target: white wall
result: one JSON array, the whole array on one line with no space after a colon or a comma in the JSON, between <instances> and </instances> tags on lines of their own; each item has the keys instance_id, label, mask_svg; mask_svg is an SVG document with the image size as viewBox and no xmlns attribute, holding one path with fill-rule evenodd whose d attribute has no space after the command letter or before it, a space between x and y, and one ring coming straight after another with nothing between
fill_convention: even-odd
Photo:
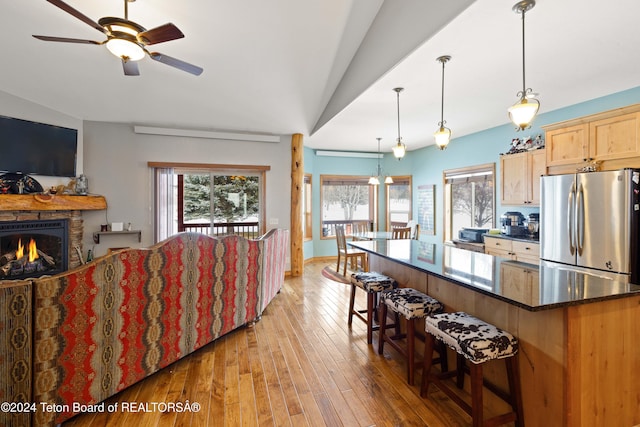
<instances>
[{"instance_id":1,"label":"white wall","mask_svg":"<svg viewBox=\"0 0 640 427\"><path fill-rule=\"evenodd\" d=\"M85 235L84 246L85 250L93 247L92 232L100 230L100 224L112 222L132 222L132 228L142 230L142 243L138 243L134 236L103 236L99 245L95 245L94 252L97 256L104 254L111 247L132 246L150 246L153 242L153 201L152 192L153 176L146 162L175 162L271 166L271 170L266 173L266 210L267 228L290 228L290 193L291 135L283 136L279 143L240 141L228 141L209 139L135 134L132 125L100 122L84 122L84 172L89 181L89 192L106 196L108 207L107 211L84 212Z\"/></svg>"},{"instance_id":2,"label":"white wall","mask_svg":"<svg viewBox=\"0 0 640 427\"><path fill-rule=\"evenodd\" d=\"M78 130L78 148L76 170L78 176L83 172L83 131L82 120L59 112L41 105L16 97L6 92L0 91L0 115L65 127ZM32 175L45 189L55 185L66 184L69 182L69 178L59 177L47 177Z\"/></svg>"}]
</instances>

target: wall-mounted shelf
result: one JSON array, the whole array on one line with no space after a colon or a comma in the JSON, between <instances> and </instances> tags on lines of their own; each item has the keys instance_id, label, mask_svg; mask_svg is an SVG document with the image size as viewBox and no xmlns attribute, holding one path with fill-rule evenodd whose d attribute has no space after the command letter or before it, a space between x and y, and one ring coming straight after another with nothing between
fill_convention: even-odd
<instances>
[{"instance_id":1,"label":"wall-mounted shelf","mask_svg":"<svg viewBox=\"0 0 640 427\"><path fill-rule=\"evenodd\" d=\"M120 235L137 234L138 238L138 242L141 242L141 230L132 230L130 231L106 231L94 232L93 235L93 239L96 244L100 244L100 236L103 235Z\"/></svg>"}]
</instances>

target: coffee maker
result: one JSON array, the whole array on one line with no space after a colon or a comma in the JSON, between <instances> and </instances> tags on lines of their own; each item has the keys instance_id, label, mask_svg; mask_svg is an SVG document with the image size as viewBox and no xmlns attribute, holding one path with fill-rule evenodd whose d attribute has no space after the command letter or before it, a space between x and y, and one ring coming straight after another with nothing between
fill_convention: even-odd
<instances>
[{"instance_id":1,"label":"coffee maker","mask_svg":"<svg viewBox=\"0 0 640 427\"><path fill-rule=\"evenodd\" d=\"M503 213L500 218L501 228L501 234L517 237L520 236L526 236L528 233L528 231L524 224L525 220L524 216L521 212L513 211Z\"/></svg>"}]
</instances>

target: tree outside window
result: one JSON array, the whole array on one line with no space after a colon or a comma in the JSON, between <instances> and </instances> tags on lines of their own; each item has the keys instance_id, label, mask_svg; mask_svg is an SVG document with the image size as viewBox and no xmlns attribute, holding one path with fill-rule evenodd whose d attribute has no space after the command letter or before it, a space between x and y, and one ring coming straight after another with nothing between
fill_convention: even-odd
<instances>
[{"instance_id":1,"label":"tree outside window","mask_svg":"<svg viewBox=\"0 0 640 427\"><path fill-rule=\"evenodd\" d=\"M459 230L463 228L493 228L495 223L495 189L494 184L495 166L492 164L454 170L444 171L445 193L445 240L457 239Z\"/></svg>"},{"instance_id":2,"label":"tree outside window","mask_svg":"<svg viewBox=\"0 0 640 427\"><path fill-rule=\"evenodd\" d=\"M343 224L348 235L352 227L355 222L375 222L375 187L368 184L368 177L338 176L321 176L321 196L323 237L335 236L335 225Z\"/></svg>"}]
</instances>

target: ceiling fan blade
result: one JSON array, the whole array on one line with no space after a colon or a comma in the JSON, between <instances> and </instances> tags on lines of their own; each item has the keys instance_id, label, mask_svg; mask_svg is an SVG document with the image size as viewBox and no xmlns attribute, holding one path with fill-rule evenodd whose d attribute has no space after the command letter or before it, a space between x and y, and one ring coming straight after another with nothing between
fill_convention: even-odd
<instances>
[{"instance_id":1,"label":"ceiling fan blade","mask_svg":"<svg viewBox=\"0 0 640 427\"><path fill-rule=\"evenodd\" d=\"M140 74L137 62L128 60L122 59L123 68L125 76L139 76Z\"/></svg>"},{"instance_id":2,"label":"ceiling fan blade","mask_svg":"<svg viewBox=\"0 0 640 427\"><path fill-rule=\"evenodd\" d=\"M105 34L108 34L108 31L103 27L94 21L90 18L80 12L69 5L60 0L46 0L50 3L54 5L89 25L99 31Z\"/></svg>"},{"instance_id":3,"label":"ceiling fan blade","mask_svg":"<svg viewBox=\"0 0 640 427\"><path fill-rule=\"evenodd\" d=\"M184 35L173 23L168 23L161 26L139 33L138 37L143 40L146 45L156 44L177 39L185 37Z\"/></svg>"},{"instance_id":4,"label":"ceiling fan blade","mask_svg":"<svg viewBox=\"0 0 640 427\"><path fill-rule=\"evenodd\" d=\"M44 41L63 42L72 43L89 44L100 45L104 43L102 42L94 41L90 40L70 38L58 37L49 36L33 35L33 37Z\"/></svg>"},{"instance_id":5,"label":"ceiling fan blade","mask_svg":"<svg viewBox=\"0 0 640 427\"><path fill-rule=\"evenodd\" d=\"M149 53L151 58L155 60L165 64L179 69L197 76L203 72L202 68L185 62L169 56L156 52Z\"/></svg>"}]
</instances>

